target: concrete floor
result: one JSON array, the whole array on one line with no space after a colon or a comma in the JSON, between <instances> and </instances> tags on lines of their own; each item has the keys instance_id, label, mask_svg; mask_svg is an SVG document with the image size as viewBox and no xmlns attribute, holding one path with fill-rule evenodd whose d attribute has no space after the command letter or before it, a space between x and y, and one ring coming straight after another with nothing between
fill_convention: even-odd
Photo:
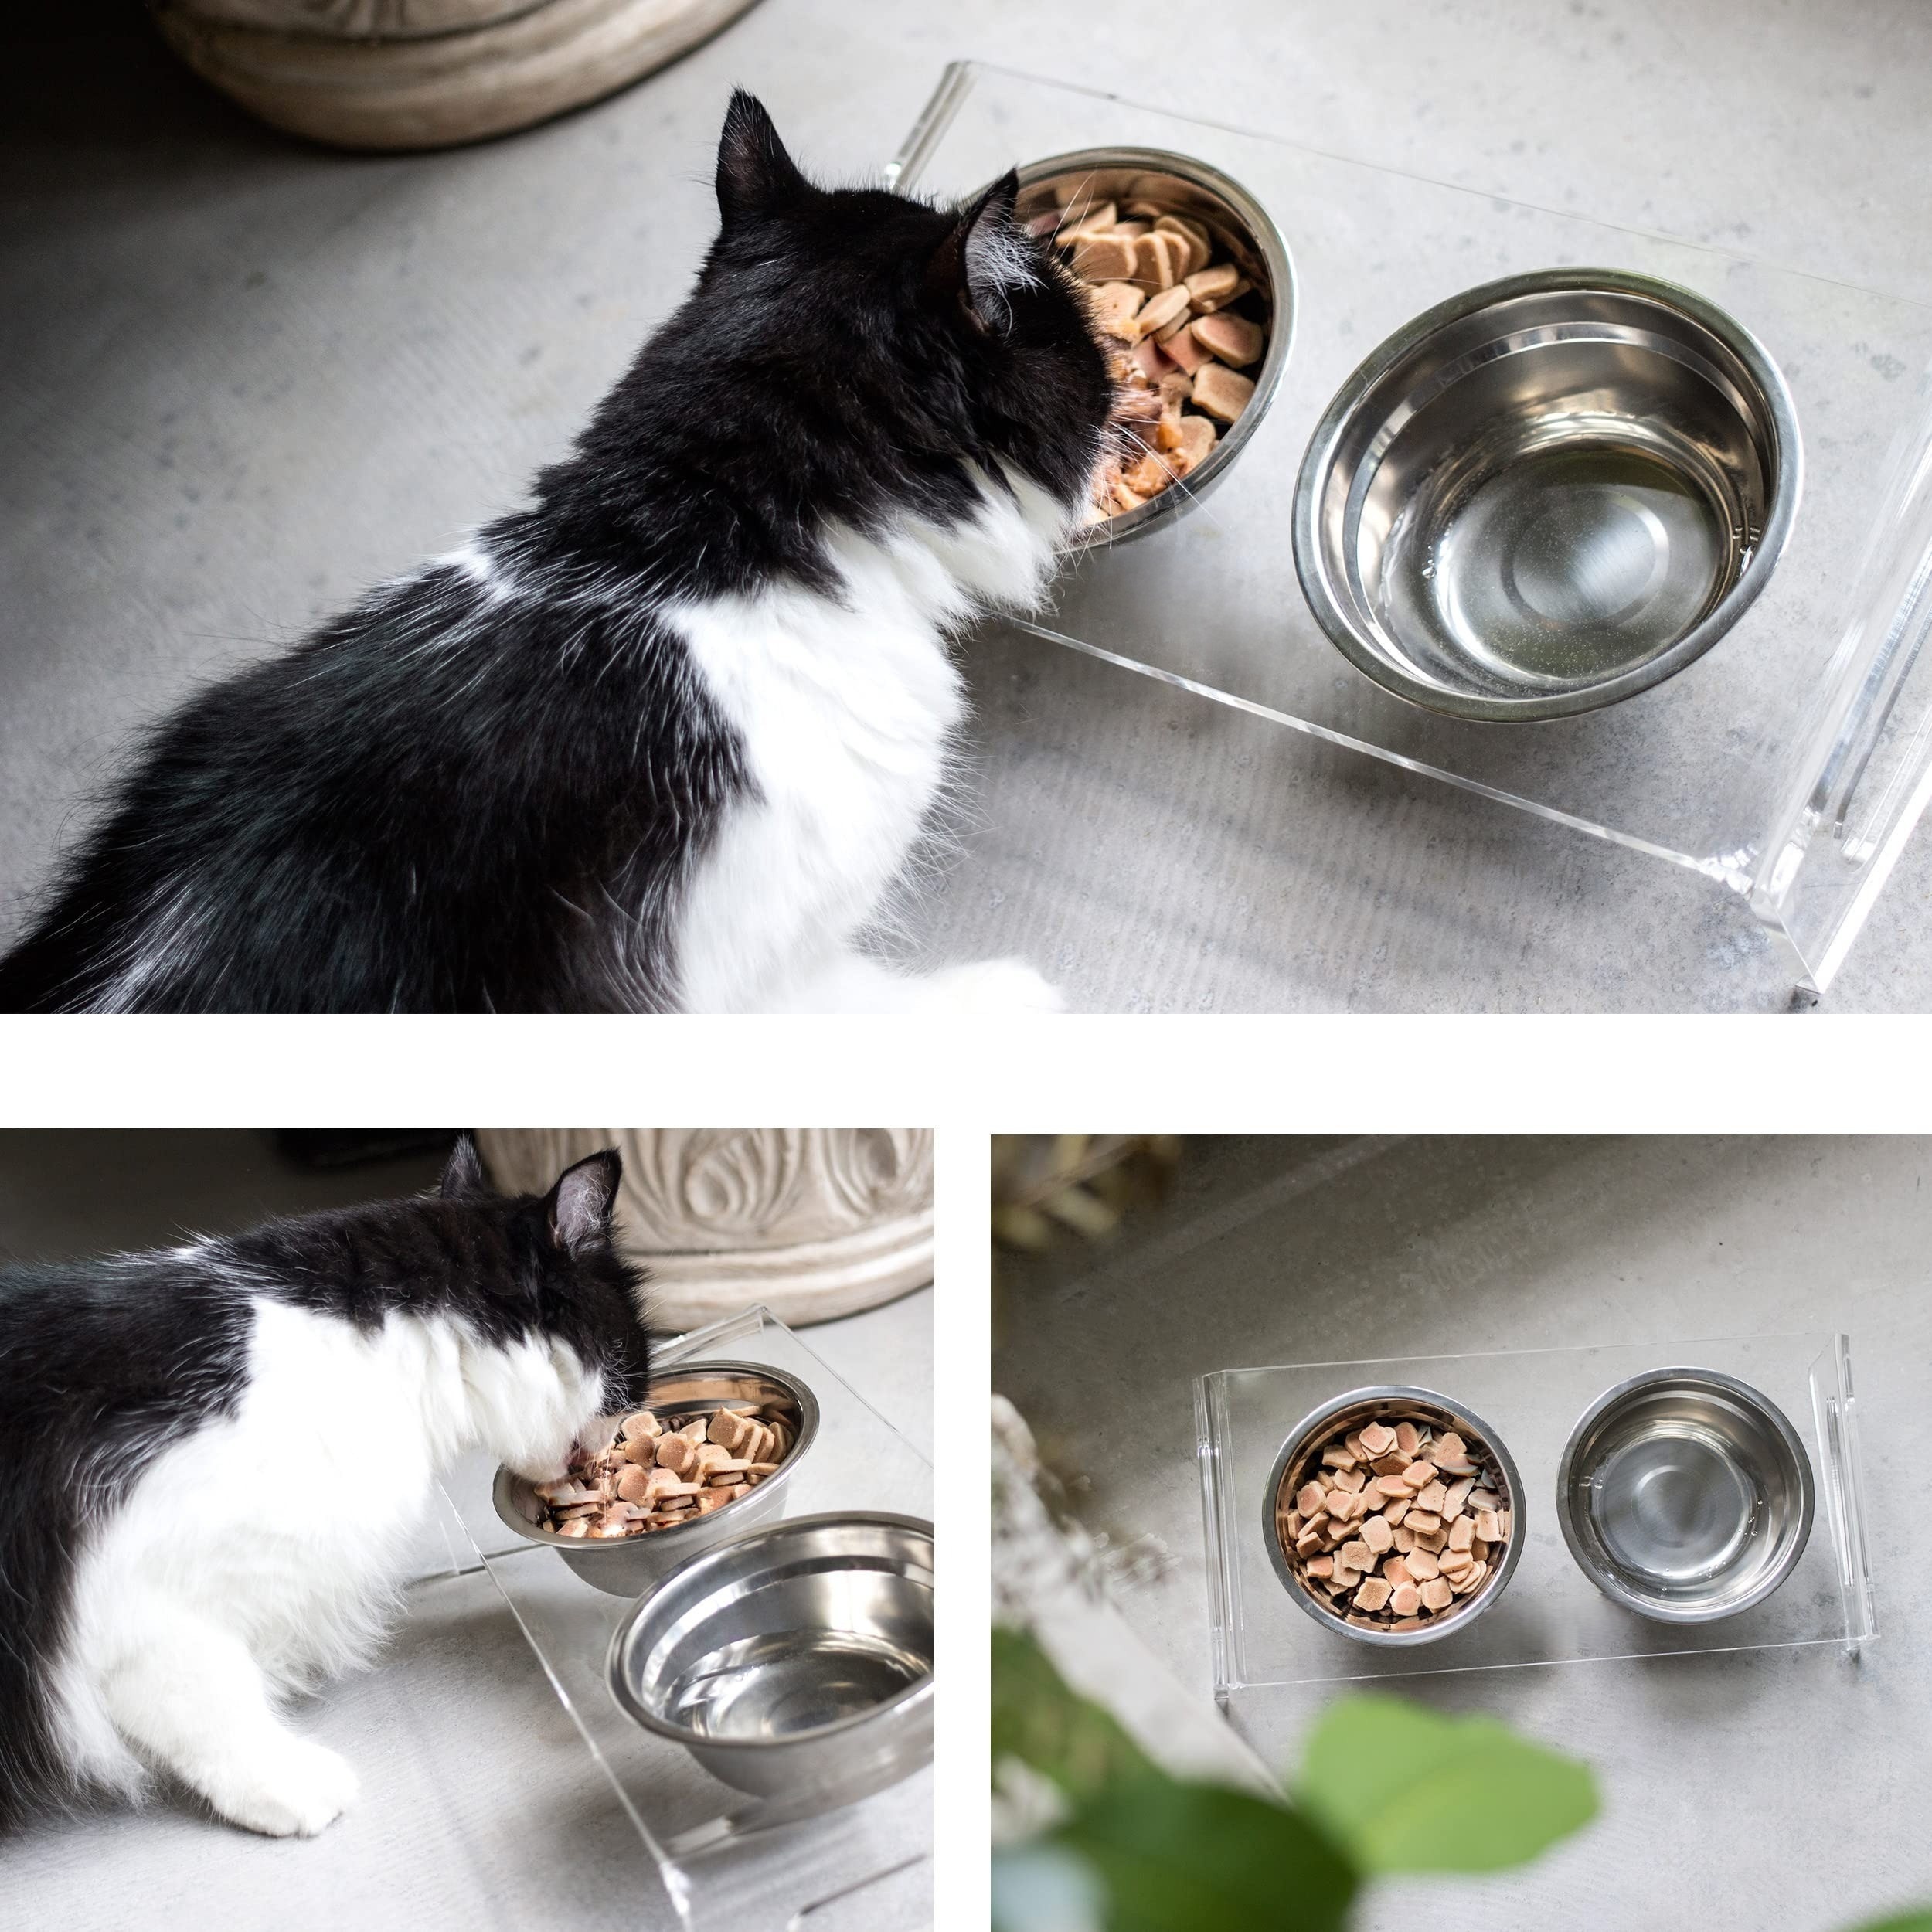
<instances>
[{"instance_id":1,"label":"concrete floor","mask_svg":"<svg viewBox=\"0 0 1932 1932\"><path fill-rule=\"evenodd\" d=\"M8 1844L0 1868L0 1923L13 1932L83 1932L134 1923L163 1928L277 1927L290 1932L409 1925L430 1932L513 1932L560 1923L607 1932L668 1932L675 1922L645 1850L488 1577L431 1577L412 1588L407 1616L372 1671L331 1688L297 1713L299 1728L348 1757L362 1777L362 1801L317 1840L298 1843L255 1838L164 1796L140 1814L115 1810L40 1828ZM145 1133L0 1132L0 1262L141 1246L247 1225L262 1216L413 1191L434 1182L440 1161L419 1157L320 1173L290 1167L262 1135L219 1132ZM805 1342L930 1459L933 1447L932 1295L930 1290L804 1332ZM423 1569L435 1569L446 1547L433 1526L423 1539ZM570 1830L528 1828L530 1820L570 1820Z\"/></svg>"},{"instance_id":2,"label":"concrete floor","mask_svg":"<svg viewBox=\"0 0 1932 1932\"><path fill-rule=\"evenodd\" d=\"M1485 1709L1592 1764L1604 1808L1589 1830L1526 1870L1488 1879L1404 1883L1376 1891L1362 1919L1365 1932L1534 1932L1587 1923L1594 1932L1654 1932L1656 1927L1775 1925L1783 1932L1840 1932L1889 1910L1932 1904L1932 1842L1912 1812L1932 1730L1932 1614L1917 1581L1932 1559L1932 1528L1915 1505L1932 1336L1924 1260L1932 1241L1932 1143L1920 1139L1658 1139L1608 1141L1427 1139L1396 1142L1193 1141L1172 1199L1136 1215L1109 1244L1005 1261L993 1383L1027 1417L1080 1520L1116 1553L1117 1604L1132 1626L1206 1703L1212 1682L1192 1402L1195 1379L1209 1370L1292 1362L1844 1329L1853 1339L1880 1637L1855 1665L1832 1649L1580 1664L1403 1680L1401 1689L1451 1709ZM1270 1692L1257 1741L1287 1766L1326 1689Z\"/></svg>"},{"instance_id":3,"label":"concrete floor","mask_svg":"<svg viewBox=\"0 0 1932 1932\"><path fill-rule=\"evenodd\" d=\"M202 679L285 641L355 592L514 499L683 288L709 232L709 157L728 85L758 88L799 154L828 175L865 175L895 148L948 58L973 54L1098 83L1479 188L1719 242L1922 298L1932 295L1926 179L1932 139L1920 98L1932 19L1912 1L1456 0L1421 10L1396 1L1238 0L1188 19L1182 59L1172 6L1131 0L1108 11L988 0L963 13L881 0L768 0L713 44L626 95L529 135L456 154L390 161L324 154L260 130L175 67L125 0L80 0L10 49L0 83L0 545L12 622L0 660L0 939L131 730ZM912 920L913 944L934 957L1023 953L1093 1009L1777 1009L1788 984L1757 928L1697 881L1342 754L1323 752L1035 642L995 635L971 651L978 791L943 886ZM1916 840L1832 997L1845 1010L1932 1008L1932 855Z\"/></svg>"}]
</instances>

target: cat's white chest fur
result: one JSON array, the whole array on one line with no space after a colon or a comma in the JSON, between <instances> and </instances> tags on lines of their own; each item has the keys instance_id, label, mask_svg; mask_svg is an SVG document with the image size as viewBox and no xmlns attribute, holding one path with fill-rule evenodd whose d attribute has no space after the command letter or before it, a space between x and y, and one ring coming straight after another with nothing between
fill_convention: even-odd
<instances>
[{"instance_id":1,"label":"cat's white chest fur","mask_svg":"<svg viewBox=\"0 0 1932 1932\"><path fill-rule=\"evenodd\" d=\"M913 524L878 539L841 532L827 546L845 589L839 601L792 587L678 606L665 615L687 641L700 676L746 746L753 794L733 804L688 886L678 933L679 983L683 1005L692 1012L916 1005L944 983L896 980L851 950L910 854L945 777L950 743L964 715L961 682L945 653L945 634L979 608L1026 606L1036 599L1066 519L1066 509L1022 481L1014 495L987 488L978 516L951 531Z\"/></svg>"},{"instance_id":2,"label":"cat's white chest fur","mask_svg":"<svg viewBox=\"0 0 1932 1932\"><path fill-rule=\"evenodd\" d=\"M231 1818L275 1833L319 1830L353 1797L354 1780L338 1759L274 1724L275 1698L359 1662L379 1637L437 1471L479 1438L532 1467L558 1474L575 1431L596 1408L599 1383L563 1350L529 1344L489 1347L448 1319L391 1315L376 1332L257 1296L243 1392L234 1413L207 1422L158 1454L77 1562L69 1638L58 1669L55 1699L70 1757L90 1777L128 1791L140 1783L140 1756L168 1764Z\"/></svg>"}]
</instances>

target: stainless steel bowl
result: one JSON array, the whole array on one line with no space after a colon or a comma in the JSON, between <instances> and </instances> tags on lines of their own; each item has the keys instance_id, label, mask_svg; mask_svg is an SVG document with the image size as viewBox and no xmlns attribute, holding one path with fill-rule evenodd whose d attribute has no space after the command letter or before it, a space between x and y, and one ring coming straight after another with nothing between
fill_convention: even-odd
<instances>
[{"instance_id":1,"label":"stainless steel bowl","mask_svg":"<svg viewBox=\"0 0 1932 1932\"><path fill-rule=\"evenodd\" d=\"M1728 315L1687 290L1617 271L1569 268L1488 283L1432 308L1383 343L1342 386L1308 444L1293 512L1295 563L1307 601L1328 637L1359 668L1397 696L1437 713L1493 722L1549 719L1603 707L1661 683L1710 649L1763 590L1789 534L1798 500L1801 461L1795 411L1781 375L1764 349Z\"/></svg>"},{"instance_id":2,"label":"stainless steel bowl","mask_svg":"<svg viewBox=\"0 0 1932 1932\"><path fill-rule=\"evenodd\" d=\"M933 1530L931 1523L889 1514L807 1516L759 1530L693 1560L633 1610L615 1633L608 1655L608 1681L620 1707L646 1730L682 1745L708 1773L738 1789L797 1806L806 1794L829 1807L886 1787L930 1760L933 1742Z\"/></svg>"},{"instance_id":3,"label":"stainless steel bowl","mask_svg":"<svg viewBox=\"0 0 1932 1932\"><path fill-rule=\"evenodd\" d=\"M1509 1451L1496 1432L1474 1413L1435 1391L1396 1385L1377 1385L1346 1392L1312 1411L1291 1430L1273 1467L1261 1504L1264 1541L1275 1573L1292 1601L1323 1627L1366 1645L1391 1648L1423 1645L1468 1628L1505 1590L1519 1560L1526 1530L1522 1485ZM1503 1556L1474 1593L1421 1629L1408 1631L1372 1629L1349 1624L1329 1604L1311 1594L1296 1577L1276 1529L1277 1502L1288 1475L1301 1476L1304 1465L1332 1436L1375 1422L1421 1417L1437 1429L1453 1430L1494 1466L1502 1485L1502 1498L1512 1515Z\"/></svg>"},{"instance_id":4,"label":"stainless steel bowl","mask_svg":"<svg viewBox=\"0 0 1932 1932\"><path fill-rule=\"evenodd\" d=\"M1202 223L1255 287L1242 301L1264 328L1267 337L1252 399L1199 468L1133 511L1092 526L1075 546L1093 543L1117 545L1182 515L1226 478L1274 400L1289 358L1296 313L1295 283L1291 255L1277 227L1259 202L1232 179L1205 162L1155 148L1099 148L1052 156L1019 168L1019 215L1026 219L1055 206L1054 188L1062 183L1089 187L1099 200L1146 200Z\"/></svg>"},{"instance_id":5,"label":"stainless steel bowl","mask_svg":"<svg viewBox=\"0 0 1932 1932\"><path fill-rule=\"evenodd\" d=\"M1558 1473L1558 1519L1573 1558L1604 1595L1649 1617L1676 1624L1702 1623L1732 1615L1769 1597L1796 1566L1808 1542L1815 1506L1811 1469L1801 1441L1781 1410L1759 1392L1729 1375L1702 1369L1666 1367L1615 1386L1588 1408L1570 1435Z\"/></svg>"},{"instance_id":6,"label":"stainless steel bowl","mask_svg":"<svg viewBox=\"0 0 1932 1932\"><path fill-rule=\"evenodd\" d=\"M812 1391L795 1377L768 1366L733 1360L685 1364L650 1377L646 1406L695 1414L740 1403L788 1405L797 1418L796 1439L777 1471L743 1497L682 1525L619 1540L598 1541L562 1537L538 1526L544 1507L529 1482L499 1466L492 1496L499 1519L528 1539L555 1549L570 1570L601 1590L628 1597L648 1590L689 1559L784 1511L790 1477L812 1447L818 1426L819 1407ZM607 1418L607 1444L621 1418Z\"/></svg>"}]
</instances>

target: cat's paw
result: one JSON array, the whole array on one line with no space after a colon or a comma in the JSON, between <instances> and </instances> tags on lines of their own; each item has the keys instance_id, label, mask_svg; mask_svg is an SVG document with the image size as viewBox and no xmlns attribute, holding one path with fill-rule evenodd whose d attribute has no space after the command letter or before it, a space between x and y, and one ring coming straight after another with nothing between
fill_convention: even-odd
<instances>
[{"instance_id":1,"label":"cat's paw","mask_svg":"<svg viewBox=\"0 0 1932 1932\"><path fill-rule=\"evenodd\" d=\"M233 1822L266 1835L312 1837L321 1832L355 1801L359 1788L356 1775L349 1764L335 1753L297 1737L281 1740L273 1750L219 1781L207 1794L216 1809Z\"/></svg>"},{"instance_id":2,"label":"cat's paw","mask_svg":"<svg viewBox=\"0 0 1932 1932\"><path fill-rule=\"evenodd\" d=\"M926 1010L971 1013L1056 1012L1065 1009L1062 996L1030 967L1018 959L989 960L943 970L930 977L921 1005Z\"/></svg>"}]
</instances>

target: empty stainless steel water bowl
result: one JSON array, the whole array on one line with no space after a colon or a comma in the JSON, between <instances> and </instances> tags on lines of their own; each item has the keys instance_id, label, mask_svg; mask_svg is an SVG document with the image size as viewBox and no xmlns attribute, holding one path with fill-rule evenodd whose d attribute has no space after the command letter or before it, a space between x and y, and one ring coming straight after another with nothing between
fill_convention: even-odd
<instances>
[{"instance_id":1,"label":"empty stainless steel water bowl","mask_svg":"<svg viewBox=\"0 0 1932 1932\"><path fill-rule=\"evenodd\" d=\"M1306 600L1325 633L1358 668L1399 697L1435 712L1490 721L1543 719L1584 712L1632 696L1682 671L1721 638L1764 587L1787 537L1798 500L1801 458L1794 410L1781 375L1764 349L1727 315L1687 290L1618 271L1566 268L1489 283L1432 308L1383 343L1342 386L1311 440L1300 473L1293 519L1295 563Z\"/></svg>"},{"instance_id":2,"label":"empty stainless steel water bowl","mask_svg":"<svg viewBox=\"0 0 1932 1932\"><path fill-rule=\"evenodd\" d=\"M1235 308L1263 325L1267 341L1259 366L1245 372L1255 380L1255 393L1233 425L1222 429L1215 447L1199 468L1137 508L1091 527L1081 541L1114 546L1181 516L1220 483L1256 431L1276 394L1287 363L1296 317L1295 283L1290 253L1275 223L1257 200L1232 179L1204 162L1157 148L1100 148L1054 155L1019 168L1019 215L1027 219L1055 207L1056 187L1083 188L1098 201L1146 201L1202 223L1254 287Z\"/></svg>"},{"instance_id":3,"label":"empty stainless steel water bowl","mask_svg":"<svg viewBox=\"0 0 1932 1932\"><path fill-rule=\"evenodd\" d=\"M682 1745L707 1772L735 1788L798 1806L805 1799L840 1804L886 1787L930 1760L933 1741L933 1530L931 1523L892 1514L859 1513L805 1516L753 1532L689 1563L631 1612L614 1634L608 1656L608 1681L620 1707L648 1731Z\"/></svg>"},{"instance_id":4,"label":"empty stainless steel water bowl","mask_svg":"<svg viewBox=\"0 0 1932 1932\"><path fill-rule=\"evenodd\" d=\"M1802 1445L1784 1414L1764 1395L1732 1376L1706 1369L1664 1368L1637 1376L1610 1389L1586 1410L1566 1446L1557 1479L1557 1517L1573 1556L1597 1587L1614 1600L1655 1619L1678 1624L1702 1623L1730 1616L1767 1598L1791 1572L1806 1547L1814 1510L1812 1471Z\"/></svg>"},{"instance_id":5,"label":"empty stainless steel water bowl","mask_svg":"<svg viewBox=\"0 0 1932 1932\"><path fill-rule=\"evenodd\" d=\"M684 1364L650 1377L646 1406L693 1415L736 1403L787 1406L796 1418L796 1440L775 1473L733 1502L674 1527L618 1540L564 1538L539 1526L543 1505L530 1484L501 1466L495 1475L492 1497L500 1520L530 1540L555 1549L570 1570L602 1590L630 1597L647 1590L690 1557L784 1511L789 1477L813 1447L818 1425L818 1404L811 1389L793 1376L764 1365L734 1360ZM621 1417L609 1418L604 1440L609 1441Z\"/></svg>"},{"instance_id":6,"label":"empty stainless steel water bowl","mask_svg":"<svg viewBox=\"0 0 1932 1932\"><path fill-rule=\"evenodd\" d=\"M1290 1431L1273 1466L1261 1503L1264 1542L1276 1574L1292 1601L1322 1627L1372 1647L1401 1648L1425 1645L1468 1628L1502 1594L1515 1572L1524 1543L1526 1517L1522 1485L1513 1460L1497 1431L1473 1412L1436 1391L1398 1385L1376 1385L1340 1394L1306 1416ZM1512 1513L1503 1556L1475 1591L1419 1630L1400 1631L1352 1624L1326 1600L1316 1597L1296 1575L1276 1529L1277 1503L1286 1482L1298 1487L1332 1437L1376 1422L1421 1418L1437 1430L1453 1430L1492 1466L1502 1485L1502 1502Z\"/></svg>"}]
</instances>

